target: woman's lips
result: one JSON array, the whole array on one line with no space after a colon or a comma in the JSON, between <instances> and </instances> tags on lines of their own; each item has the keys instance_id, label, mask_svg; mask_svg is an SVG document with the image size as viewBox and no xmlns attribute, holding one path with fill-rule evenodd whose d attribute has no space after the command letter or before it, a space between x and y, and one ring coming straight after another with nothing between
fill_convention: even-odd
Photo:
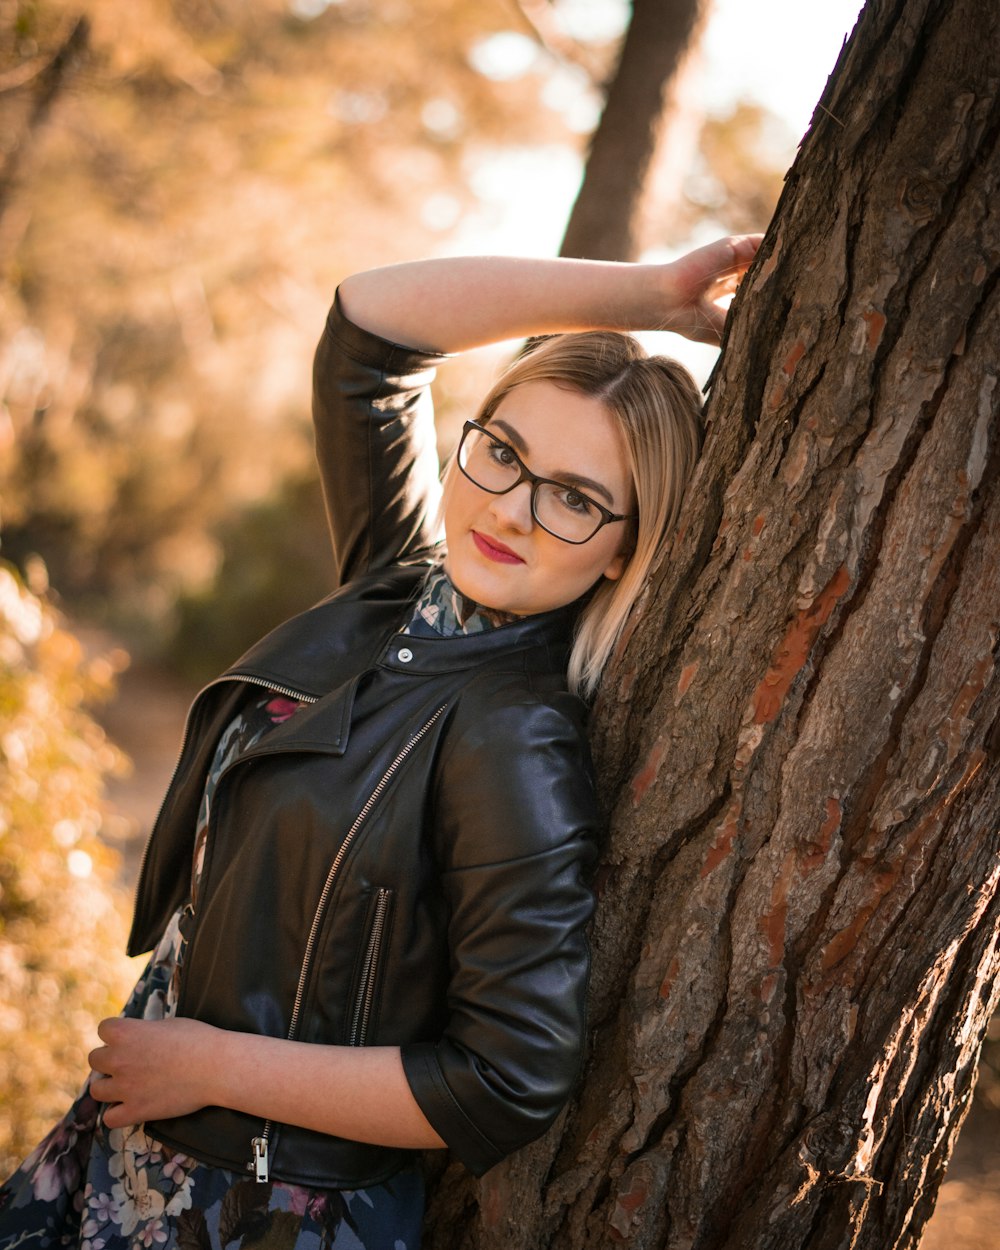
<instances>
[{"instance_id":1,"label":"woman's lips","mask_svg":"<svg viewBox=\"0 0 1000 1250\"><path fill-rule=\"evenodd\" d=\"M488 538L472 529L472 538L477 548L485 557L498 563L513 564L525 563L525 561L509 548L495 540Z\"/></svg>"}]
</instances>

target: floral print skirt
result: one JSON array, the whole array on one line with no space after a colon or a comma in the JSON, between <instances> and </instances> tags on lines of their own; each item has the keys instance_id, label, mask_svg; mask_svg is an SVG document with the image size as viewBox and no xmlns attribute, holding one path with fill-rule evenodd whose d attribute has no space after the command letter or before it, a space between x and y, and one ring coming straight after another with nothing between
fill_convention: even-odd
<instances>
[{"instance_id":1,"label":"floral print skirt","mask_svg":"<svg viewBox=\"0 0 1000 1250\"><path fill-rule=\"evenodd\" d=\"M423 1212L423 1179L417 1163L382 1184L355 1191L314 1189L277 1182L262 1184L238 1173L200 1163L156 1142L140 1126L108 1131L101 1122L101 1106L89 1094L89 1081L76 1103L0 1190L0 1249L77 1247L81 1250L222 1250L231 1245L247 1250L418 1250ZM126 1017L163 1016L174 966L176 933L168 932L125 1007Z\"/></svg>"}]
</instances>

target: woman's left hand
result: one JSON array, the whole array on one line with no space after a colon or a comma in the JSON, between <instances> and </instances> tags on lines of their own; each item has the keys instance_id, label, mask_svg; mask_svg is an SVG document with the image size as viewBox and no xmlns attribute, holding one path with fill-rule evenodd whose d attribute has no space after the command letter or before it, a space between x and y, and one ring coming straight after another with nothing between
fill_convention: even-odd
<instances>
[{"instance_id":1,"label":"woman's left hand","mask_svg":"<svg viewBox=\"0 0 1000 1250\"><path fill-rule=\"evenodd\" d=\"M667 287L665 303L670 320L663 327L696 341L717 344L720 340L728 309L720 300L733 293L755 256L763 235L752 234L723 238L693 251L662 267Z\"/></svg>"},{"instance_id":2,"label":"woman's left hand","mask_svg":"<svg viewBox=\"0 0 1000 1250\"><path fill-rule=\"evenodd\" d=\"M151 1021L117 1017L103 1020L98 1027L98 1036L104 1044L90 1052L88 1059L93 1075L90 1088L94 1099L109 1104L103 1116L107 1128L120 1128L154 1119L167 1118L192 1112L212 1102L205 1075L211 1073L218 1032L212 1026L186 1018Z\"/></svg>"}]
</instances>

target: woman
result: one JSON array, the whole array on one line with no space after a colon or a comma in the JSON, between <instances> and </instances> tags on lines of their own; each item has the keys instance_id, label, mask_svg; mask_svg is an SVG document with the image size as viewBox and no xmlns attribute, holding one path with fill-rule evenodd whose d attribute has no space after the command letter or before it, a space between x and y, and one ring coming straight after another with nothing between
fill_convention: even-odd
<instances>
[{"instance_id":1,"label":"woman","mask_svg":"<svg viewBox=\"0 0 1000 1250\"><path fill-rule=\"evenodd\" d=\"M582 1058L590 896L584 879L594 856L597 816L584 733L584 705L653 563L663 555L698 447L698 392L680 367L647 357L621 329L670 327L697 339L717 339L724 316L711 297L746 271L758 239L725 239L667 266L483 258L426 261L362 273L343 282L316 355L314 401L318 452L341 584L324 602L279 627L198 696L141 874L130 952L155 952L122 1017L101 1022L88 1089L0 1193L0 1246L79 1243L87 1250L274 1240L292 1246L417 1247L423 1207L417 1151L448 1146L477 1175L546 1129L568 1097ZM465 429L439 504L428 385L444 354L511 337L552 335L510 368Z\"/></svg>"}]
</instances>

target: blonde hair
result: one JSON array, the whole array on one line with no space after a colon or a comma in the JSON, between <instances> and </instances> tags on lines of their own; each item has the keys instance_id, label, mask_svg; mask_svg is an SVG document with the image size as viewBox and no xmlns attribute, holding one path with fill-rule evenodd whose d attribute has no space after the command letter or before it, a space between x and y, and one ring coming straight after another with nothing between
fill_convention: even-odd
<instances>
[{"instance_id":1,"label":"blonde hair","mask_svg":"<svg viewBox=\"0 0 1000 1250\"><path fill-rule=\"evenodd\" d=\"M649 356L633 336L612 330L555 335L541 340L507 368L484 399L477 420L487 423L505 396L517 386L533 381L549 381L600 400L615 420L622 435L636 494L638 520L627 522L626 550L632 548L620 579L600 581L578 618L568 669L569 687L587 699L595 693L603 670L654 565L662 558L672 537L684 492L702 444L701 394L685 367L667 357Z\"/></svg>"}]
</instances>

